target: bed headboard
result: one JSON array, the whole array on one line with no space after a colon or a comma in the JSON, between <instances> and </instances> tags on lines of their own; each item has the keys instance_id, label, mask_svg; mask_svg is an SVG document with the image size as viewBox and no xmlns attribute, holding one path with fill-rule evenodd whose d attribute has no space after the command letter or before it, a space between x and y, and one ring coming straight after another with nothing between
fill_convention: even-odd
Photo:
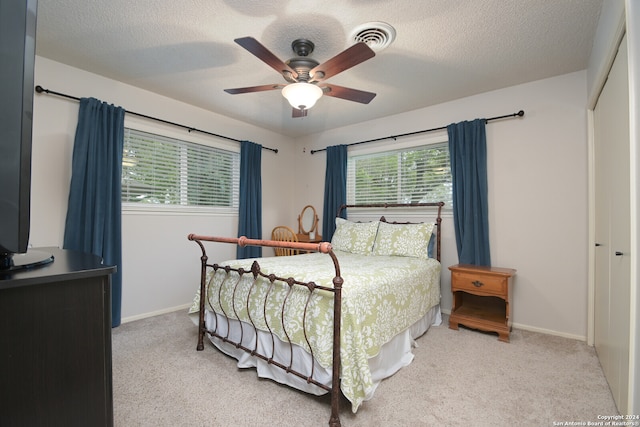
<instances>
[{"instance_id":1,"label":"bed headboard","mask_svg":"<svg viewBox=\"0 0 640 427\"><path fill-rule=\"evenodd\" d=\"M441 212L445 202L433 202L431 203L394 204L392 203L370 204L344 204L340 206L336 214L336 217L341 217L343 211L349 208L381 208L385 209L390 208L409 208L407 209L430 207L437 208L437 212L434 225L436 232L436 259L441 262ZM384 215L379 220L393 224L411 224L411 222L405 222L387 221Z\"/></svg>"}]
</instances>

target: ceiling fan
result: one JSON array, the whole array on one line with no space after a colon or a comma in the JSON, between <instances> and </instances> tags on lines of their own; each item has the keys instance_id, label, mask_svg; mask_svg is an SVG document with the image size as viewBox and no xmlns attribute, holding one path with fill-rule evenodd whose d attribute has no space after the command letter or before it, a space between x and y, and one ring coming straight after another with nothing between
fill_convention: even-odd
<instances>
[{"instance_id":1,"label":"ceiling fan","mask_svg":"<svg viewBox=\"0 0 640 427\"><path fill-rule=\"evenodd\" d=\"M281 74L288 84L271 84L241 88L225 89L226 93L239 94L281 89L283 95L293 107L292 117L305 117L308 111L322 95L326 95L360 103L368 104L377 94L331 84L324 83L325 80L375 56L375 52L364 42L360 42L353 45L332 58L321 64L307 56L313 52L314 45L311 41L304 39L298 39L292 42L291 48L297 56L285 62L281 60L254 38L250 37L234 39L234 41Z\"/></svg>"}]
</instances>

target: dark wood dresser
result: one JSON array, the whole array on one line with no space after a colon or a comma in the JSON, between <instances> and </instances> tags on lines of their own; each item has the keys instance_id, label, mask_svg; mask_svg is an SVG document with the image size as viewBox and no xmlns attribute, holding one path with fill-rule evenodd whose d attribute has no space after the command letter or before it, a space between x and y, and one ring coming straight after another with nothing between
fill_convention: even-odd
<instances>
[{"instance_id":1,"label":"dark wood dresser","mask_svg":"<svg viewBox=\"0 0 640 427\"><path fill-rule=\"evenodd\" d=\"M111 351L111 274L115 272L115 267L102 265L100 258L90 254L53 248L42 248L55 256L52 263L30 269L9 273L0 271L0 426L53 426L113 426L113 407Z\"/></svg>"}]
</instances>

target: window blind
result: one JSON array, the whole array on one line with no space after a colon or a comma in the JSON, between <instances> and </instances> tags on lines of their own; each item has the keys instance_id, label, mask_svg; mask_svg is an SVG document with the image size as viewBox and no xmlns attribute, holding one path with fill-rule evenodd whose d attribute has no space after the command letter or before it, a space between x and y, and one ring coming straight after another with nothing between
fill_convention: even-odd
<instances>
[{"instance_id":1,"label":"window blind","mask_svg":"<svg viewBox=\"0 0 640 427\"><path fill-rule=\"evenodd\" d=\"M122 170L122 203L134 204L192 206L237 208L239 187L239 153L222 149L189 142L133 129L125 128Z\"/></svg>"},{"instance_id":2,"label":"window blind","mask_svg":"<svg viewBox=\"0 0 640 427\"><path fill-rule=\"evenodd\" d=\"M448 144L444 142L399 150L381 152L372 154L350 156L348 160L347 185L347 201L351 204L386 203L420 203L444 201L446 207L451 208L452 194L452 184Z\"/></svg>"}]
</instances>

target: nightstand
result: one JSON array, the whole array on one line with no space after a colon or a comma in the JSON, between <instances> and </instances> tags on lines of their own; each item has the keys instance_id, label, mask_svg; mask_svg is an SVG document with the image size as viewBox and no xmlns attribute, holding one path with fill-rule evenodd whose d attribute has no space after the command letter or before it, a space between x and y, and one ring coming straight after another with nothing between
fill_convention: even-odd
<instances>
[{"instance_id":1,"label":"nightstand","mask_svg":"<svg viewBox=\"0 0 640 427\"><path fill-rule=\"evenodd\" d=\"M516 273L516 269L457 264L450 267L451 273L451 288L453 296L453 304L449 320L449 328L457 330L460 323L470 328L497 333L500 341L509 342L509 336L511 329L511 304L513 281L513 277Z\"/></svg>"}]
</instances>

